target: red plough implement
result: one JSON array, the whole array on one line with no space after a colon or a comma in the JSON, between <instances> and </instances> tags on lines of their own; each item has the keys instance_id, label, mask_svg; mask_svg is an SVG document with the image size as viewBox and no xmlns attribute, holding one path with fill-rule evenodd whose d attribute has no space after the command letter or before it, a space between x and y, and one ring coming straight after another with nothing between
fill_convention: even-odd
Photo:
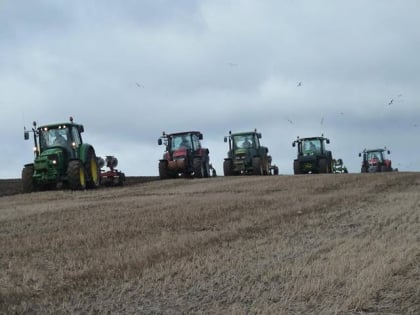
<instances>
[{"instance_id":1,"label":"red plough implement","mask_svg":"<svg viewBox=\"0 0 420 315\"><path fill-rule=\"evenodd\" d=\"M98 164L101 169L100 177L100 181L101 185L108 186L120 186L124 185L125 181L125 174L122 172L116 169L118 163L118 159L113 156L106 156L105 159L101 157L98 157ZM106 167L110 170L107 171L103 170L102 167Z\"/></svg>"}]
</instances>

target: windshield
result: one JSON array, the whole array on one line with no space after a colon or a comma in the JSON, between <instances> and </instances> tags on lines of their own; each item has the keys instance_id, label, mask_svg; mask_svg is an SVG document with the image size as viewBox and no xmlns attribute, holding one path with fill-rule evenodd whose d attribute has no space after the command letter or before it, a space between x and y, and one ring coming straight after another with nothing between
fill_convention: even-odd
<instances>
[{"instance_id":1,"label":"windshield","mask_svg":"<svg viewBox=\"0 0 420 315\"><path fill-rule=\"evenodd\" d=\"M382 152L380 151L371 151L373 152L368 152L367 155L367 159L370 160L375 159L381 162L383 160L382 157Z\"/></svg>"},{"instance_id":2,"label":"windshield","mask_svg":"<svg viewBox=\"0 0 420 315\"><path fill-rule=\"evenodd\" d=\"M40 129L39 140L40 138L40 145L42 149L59 146L63 147L67 147L70 139L68 133L68 129L64 127L62 128L56 129L52 129L44 128Z\"/></svg>"},{"instance_id":3,"label":"windshield","mask_svg":"<svg viewBox=\"0 0 420 315\"><path fill-rule=\"evenodd\" d=\"M177 150L182 148L191 149L192 147L191 138L192 137L188 134L184 135L178 135L172 136L171 143L171 151Z\"/></svg>"},{"instance_id":4,"label":"windshield","mask_svg":"<svg viewBox=\"0 0 420 315\"><path fill-rule=\"evenodd\" d=\"M253 139L252 135L234 135L236 136L232 136L233 144L234 149L242 148L247 149L253 147Z\"/></svg>"},{"instance_id":5,"label":"windshield","mask_svg":"<svg viewBox=\"0 0 420 315\"><path fill-rule=\"evenodd\" d=\"M306 154L313 154L321 151L321 141L317 139L310 139L312 140L307 139L309 140L304 140L302 144L303 153Z\"/></svg>"}]
</instances>

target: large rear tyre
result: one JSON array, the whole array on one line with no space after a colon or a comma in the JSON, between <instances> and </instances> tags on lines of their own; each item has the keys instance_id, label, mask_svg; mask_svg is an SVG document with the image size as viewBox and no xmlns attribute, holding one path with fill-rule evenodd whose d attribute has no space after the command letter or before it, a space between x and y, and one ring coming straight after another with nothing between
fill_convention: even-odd
<instances>
[{"instance_id":1,"label":"large rear tyre","mask_svg":"<svg viewBox=\"0 0 420 315\"><path fill-rule=\"evenodd\" d=\"M203 163L202 159L203 158L197 157L193 159L193 163L194 177L199 178L203 178L205 173L204 163Z\"/></svg>"},{"instance_id":2,"label":"large rear tyre","mask_svg":"<svg viewBox=\"0 0 420 315\"><path fill-rule=\"evenodd\" d=\"M96 155L93 149L91 147L88 152L88 156L85 164L85 168L87 177L86 184L87 188L95 188L99 187L100 183L100 170L98 166L98 163Z\"/></svg>"},{"instance_id":3,"label":"large rear tyre","mask_svg":"<svg viewBox=\"0 0 420 315\"><path fill-rule=\"evenodd\" d=\"M253 174L256 175L263 175L263 167L262 162L260 157L254 157L252 160Z\"/></svg>"},{"instance_id":4,"label":"large rear tyre","mask_svg":"<svg viewBox=\"0 0 420 315\"><path fill-rule=\"evenodd\" d=\"M211 176L210 166L209 159L208 157L207 157L204 163L204 177L207 178Z\"/></svg>"},{"instance_id":5,"label":"large rear tyre","mask_svg":"<svg viewBox=\"0 0 420 315\"><path fill-rule=\"evenodd\" d=\"M83 165L81 161L77 160L73 160L69 162L67 171L69 188L73 190L82 190L86 188L86 173Z\"/></svg>"},{"instance_id":6,"label":"large rear tyre","mask_svg":"<svg viewBox=\"0 0 420 315\"><path fill-rule=\"evenodd\" d=\"M24 167L22 171L22 185L23 193L30 193L34 191L35 190L34 183L33 179L34 167L33 165L28 165Z\"/></svg>"},{"instance_id":7,"label":"large rear tyre","mask_svg":"<svg viewBox=\"0 0 420 315\"><path fill-rule=\"evenodd\" d=\"M223 164L224 176L230 176L234 175L233 170L233 163L231 159L226 159Z\"/></svg>"}]
</instances>

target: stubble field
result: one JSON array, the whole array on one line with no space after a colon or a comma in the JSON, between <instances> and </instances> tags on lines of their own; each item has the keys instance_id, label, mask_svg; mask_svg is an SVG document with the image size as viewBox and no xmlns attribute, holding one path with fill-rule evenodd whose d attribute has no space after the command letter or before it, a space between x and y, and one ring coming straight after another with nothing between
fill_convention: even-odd
<instances>
[{"instance_id":1,"label":"stubble field","mask_svg":"<svg viewBox=\"0 0 420 315\"><path fill-rule=\"evenodd\" d=\"M257 313L286 314L420 314L420 173L385 173L381 174L350 174L298 176L242 177L156 181L119 187L76 192L58 191L0 196L0 313L53 314L61 313L82 314L139 314L147 313L170 314L194 313L231 314Z\"/></svg>"}]
</instances>

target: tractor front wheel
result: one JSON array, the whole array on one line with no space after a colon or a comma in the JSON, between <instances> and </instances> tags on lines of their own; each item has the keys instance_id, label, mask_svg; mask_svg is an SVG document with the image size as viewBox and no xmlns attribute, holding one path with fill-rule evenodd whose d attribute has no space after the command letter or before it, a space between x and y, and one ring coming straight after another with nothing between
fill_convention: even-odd
<instances>
[{"instance_id":1,"label":"tractor front wheel","mask_svg":"<svg viewBox=\"0 0 420 315\"><path fill-rule=\"evenodd\" d=\"M33 191L34 191L34 184L33 180L34 166L32 165L28 165L24 167L22 171L22 184L23 192L25 193L29 193Z\"/></svg>"},{"instance_id":2,"label":"tractor front wheel","mask_svg":"<svg viewBox=\"0 0 420 315\"><path fill-rule=\"evenodd\" d=\"M77 160L73 160L69 162L67 173L68 175L68 181L70 189L75 190L82 190L86 188L86 173L83 165L81 161Z\"/></svg>"},{"instance_id":3,"label":"tractor front wheel","mask_svg":"<svg viewBox=\"0 0 420 315\"><path fill-rule=\"evenodd\" d=\"M165 179L169 179L170 177L169 171L168 168L168 162L165 160L159 162L159 175L160 179L164 180Z\"/></svg>"},{"instance_id":4,"label":"tractor front wheel","mask_svg":"<svg viewBox=\"0 0 420 315\"><path fill-rule=\"evenodd\" d=\"M262 162L260 157L254 157L252 160L253 174L256 175L263 175L263 169Z\"/></svg>"},{"instance_id":5,"label":"tractor front wheel","mask_svg":"<svg viewBox=\"0 0 420 315\"><path fill-rule=\"evenodd\" d=\"M319 173L328 173L328 163L326 159L320 159L319 162Z\"/></svg>"},{"instance_id":6,"label":"tractor front wheel","mask_svg":"<svg viewBox=\"0 0 420 315\"><path fill-rule=\"evenodd\" d=\"M226 159L223 164L224 176L230 176L234 175L232 170L233 168L233 163L231 159Z\"/></svg>"}]
</instances>

